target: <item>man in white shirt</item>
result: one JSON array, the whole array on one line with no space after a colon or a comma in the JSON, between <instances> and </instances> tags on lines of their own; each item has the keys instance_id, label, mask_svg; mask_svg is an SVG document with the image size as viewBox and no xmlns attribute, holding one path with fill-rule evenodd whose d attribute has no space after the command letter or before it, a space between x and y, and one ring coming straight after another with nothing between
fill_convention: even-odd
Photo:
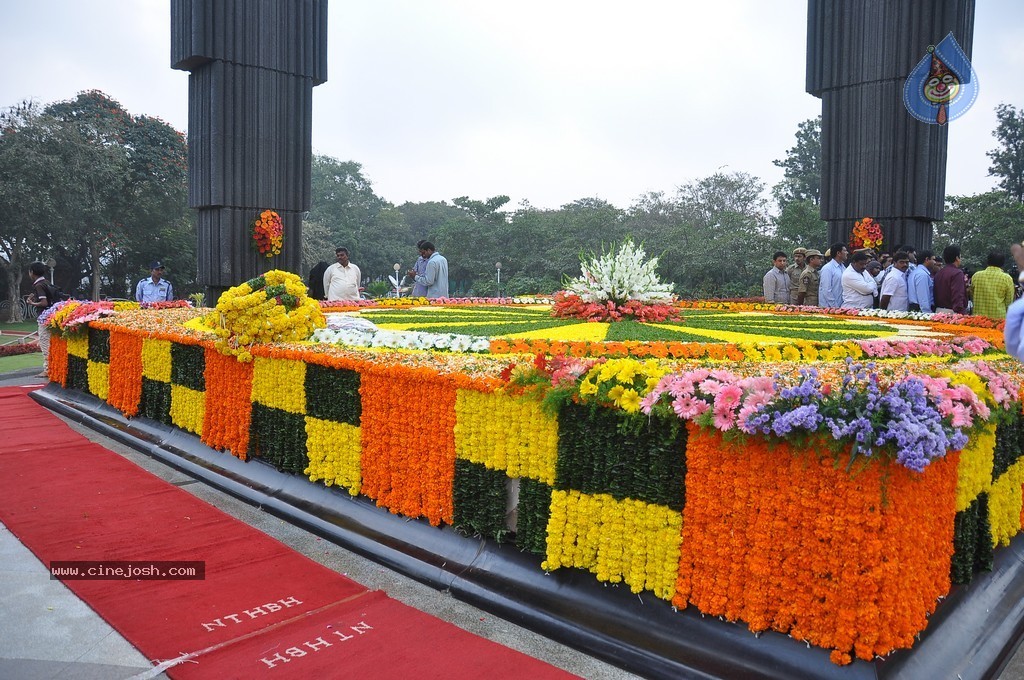
<instances>
[{"instance_id":1,"label":"man in white shirt","mask_svg":"<svg viewBox=\"0 0 1024 680\"><path fill-rule=\"evenodd\" d=\"M790 276L786 273L787 257L783 251L776 251L773 256L773 267L763 276L763 290L765 301L769 303L790 304Z\"/></svg>"},{"instance_id":2,"label":"man in white shirt","mask_svg":"<svg viewBox=\"0 0 1024 680\"><path fill-rule=\"evenodd\" d=\"M337 262L328 267L323 277L325 294L328 301L341 300L360 300L360 291L361 273L359 267L349 261L349 254L347 248L339 246L336 250Z\"/></svg>"},{"instance_id":3,"label":"man in white shirt","mask_svg":"<svg viewBox=\"0 0 1024 680\"><path fill-rule=\"evenodd\" d=\"M880 293L880 308L892 311L908 311L909 307L908 270L910 265L909 254L903 251L895 253L893 269L885 278Z\"/></svg>"},{"instance_id":4,"label":"man in white shirt","mask_svg":"<svg viewBox=\"0 0 1024 680\"><path fill-rule=\"evenodd\" d=\"M878 289L877 284L866 270L869 259L868 254L862 251L857 251L852 258L852 264L842 273L842 287L843 307L850 308L869 308L873 306L874 296Z\"/></svg>"}]
</instances>

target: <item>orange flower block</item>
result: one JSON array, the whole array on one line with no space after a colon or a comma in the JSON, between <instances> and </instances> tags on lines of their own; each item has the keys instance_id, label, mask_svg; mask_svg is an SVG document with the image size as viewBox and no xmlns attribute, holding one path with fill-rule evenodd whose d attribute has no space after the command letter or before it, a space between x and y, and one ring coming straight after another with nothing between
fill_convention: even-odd
<instances>
[{"instance_id":1,"label":"orange flower block","mask_svg":"<svg viewBox=\"0 0 1024 680\"><path fill-rule=\"evenodd\" d=\"M51 336L48 360L48 377L50 381L58 383L63 387L67 386L68 363L67 341L61 336L55 334Z\"/></svg>"},{"instance_id":2,"label":"orange flower block","mask_svg":"<svg viewBox=\"0 0 1024 680\"><path fill-rule=\"evenodd\" d=\"M453 513L452 494L455 464L455 421L456 385L425 369L409 369L397 366L370 370L361 374L362 481L361 492L392 512L410 517L426 517L432 525L452 522Z\"/></svg>"},{"instance_id":3,"label":"orange flower block","mask_svg":"<svg viewBox=\"0 0 1024 680\"><path fill-rule=\"evenodd\" d=\"M108 377L109 388L107 402L128 417L137 415L141 398L143 370L142 352L143 348L143 339L140 335L122 330L111 328L109 336L110 362Z\"/></svg>"},{"instance_id":4,"label":"orange flower block","mask_svg":"<svg viewBox=\"0 0 1024 680\"><path fill-rule=\"evenodd\" d=\"M211 347L205 350L205 381L206 391L204 417L202 429L202 441L210 447L228 451L233 455L243 460L247 457L251 411L251 398L253 378L253 363L238 362L233 356L222 354Z\"/></svg>"},{"instance_id":5,"label":"orange flower block","mask_svg":"<svg viewBox=\"0 0 1024 680\"><path fill-rule=\"evenodd\" d=\"M931 464L924 473L914 473L899 465L876 460L847 472L844 453L839 466L823 446L796 451L786 443L769 444L751 437L739 450L726 444L719 432L689 425L682 551L674 605L693 604L703 613L747 622L752 631L772 629L835 651L833 661L849 663L851 652L865 661L899 648L909 648L941 597L949 592L958 461L957 452Z\"/></svg>"}]
</instances>

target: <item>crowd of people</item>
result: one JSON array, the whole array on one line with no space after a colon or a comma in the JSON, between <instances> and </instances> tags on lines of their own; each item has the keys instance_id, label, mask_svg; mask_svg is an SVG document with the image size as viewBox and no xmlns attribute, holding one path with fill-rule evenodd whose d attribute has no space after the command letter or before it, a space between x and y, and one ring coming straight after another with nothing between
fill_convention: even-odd
<instances>
[{"instance_id":1,"label":"crowd of people","mask_svg":"<svg viewBox=\"0 0 1024 680\"><path fill-rule=\"evenodd\" d=\"M772 266L763 277L764 299L769 302L830 308L877 308L895 311L939 312L981 315L995 320L1006 319L1007 309L1020 294L1020 287L1003 269L1007 259L1003 253L994 250L987 255L986 268L972 275L962 267L960 247L948 245L940 255L928 250L919 251L910 244L897 247L892 253L879 253L869 248L855 250L852 255L844 242L834 243L823 255L818 249L796 248L793 252L794 262L788 263L787 253L780 251L774 253Z\"/></svg>"}]
</instances>

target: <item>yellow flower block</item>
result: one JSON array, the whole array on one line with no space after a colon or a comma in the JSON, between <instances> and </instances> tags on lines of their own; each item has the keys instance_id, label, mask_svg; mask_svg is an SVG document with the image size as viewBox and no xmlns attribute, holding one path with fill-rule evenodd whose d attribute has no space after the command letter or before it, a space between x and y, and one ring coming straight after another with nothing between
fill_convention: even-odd
<instances>
[{"instance_id":1,"label":"yellow flower block","mask_svg":"<svg viewBox=\"0 0 1024 680\"><path fill-rule=\"evenodd\" d=\"M65 335L67 346L67 350L68 354L84 359L88 360L88 334L84 332L79 332L75 333L69 333Z\"/></svg>"},{"instance_id":2,"label":"yellow flower block","mask_svg":"<svg viewBox=\"0 0 1024 680\"><path fill-rule=\"evenodd\" d=\"M471 390L458 390L456 400L455 449L456 457L485 465L488 469L503 470L510 478L527 477L550 485L554 482L558 435L556 419L543 412L539 403L534 400L493 393L482 393Z\"/></svg>"},{"instance_id":3,"label":"yellow flower block","mask_svg":"<svg viewBox=\"0 0 1024 680\"><path fill-rule=\"evenodd\" d=\"M648 589L661 599L670 600L674 593L680 555L682 514L669 508L632 499L617 500L607 494L590 495L575 490L563 491L555 490L552 495L551 512L547 530L547 555L542 567L546 570L568 567L584 568L595 574L598 580L613 583L626 582L635 594Z\"/></svg>"},{"instance_id":4,"label":"yellow flower block","mask_svg":"<svg viewBox=\"0 0 1024 680\"><path fill-rule=\"evenodd\" d=\"M353 497L359 493L361 484L361 428L348 424L319 419L308 416L305 418L307 438L307 456L310 464L304 471L311 481L323 480L326 486L338 485L346 489Z\"/></svg>"},{"instance_id":5,"label":"yellow flower block","mask_svg":"<svg viewBox=\"0 0 1024 680\"><path fill-rule=\"evenodd\" d=\"M143 377L160 382L171 382L171 342L167 340L144 339L142 350L142 371Z\"/></svg>"},{"instance_id":6,"label":"yellow flower block","mask_svg":"<svg viewBox=\"0 0 1024 680\"><path fill-rule=\"evenodd\" d=\"M257 357L254 362L252 392L252 402L298 414L305 414L306 410L305 383L306 363L299 361Z\"/></svg>"},{"instance_id":7,"label":"yellow flower block","mask_svg":"<svg viewBox=\"0 0 1024 680\"><path fill-rule=\"evenodd\" d=\"M988 506L990 527L993 546L1004 545L1009 545L1010 539L1017 535L1021 528L1020 518L1022 507L1022 483L1024 483L1024 460L1019 460L996 480L992 484L989 494Z\"/></svg>"},{"instance_id":8,"label":"yellow flower block","mask_svg":"<svg viewBox=\"0 0 1024 680\"><path fill-rule=\"evenodd\" d=\"M956 507L957 513L966 510L979 494L988 490L991 485L996 437L996 424L987 422L983 428L972 435L961 453L958 468L958 477L956 495Z\"/></svg>"},{"instance_id":9,"label":"yellow flower block","mask_svg":"<svg viewBox=\"0 0 1024 680\"><path fill-rule=\"evenodd\" d=\"M89 391L100 399L106 401L109 391L109 364L101 362L88 361L87 368L87 374Z\"/></svg>"},{"instance_id":10,"label":"yellow flower block","mask_svg":"<svg viewBox=\"0 0 1024 680\"><path fill-rule=\"evenodd\" d=\"M171 383L171 394L170 417L173 424L198 435L202 434L205 412L205 392L192 389Z\"/></svg>"}]
</instances>

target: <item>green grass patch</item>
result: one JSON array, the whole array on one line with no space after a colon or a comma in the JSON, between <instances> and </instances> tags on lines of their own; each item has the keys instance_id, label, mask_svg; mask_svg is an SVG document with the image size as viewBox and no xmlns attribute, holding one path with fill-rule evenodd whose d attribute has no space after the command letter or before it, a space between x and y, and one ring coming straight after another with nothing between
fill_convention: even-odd
<instances>
[{"instance_id":1,"label":"green grass patch","mask_svg":"<svg viewBox=\"0 0 1024 680\"><path fill-rule=\"evenodd\" d=\"M0 374L19 370L27 368L43 367L43 359L42 354L38 352L31 353L5 357L0 357Z\"/></svg>"},{"instance_id":2,"label":"green grass patch","mask_svg":"<svg viewBox=\"0 0 1024 680\"><path fill-rule=\"evenodd\" d=\"M457 325L440 324L432 326L419 326L412 330L433 333L449 333L476 336L493 337L577 324L582 322L576 320L548 319L543 321L513 322L486 324L477 324L461 326Z\"/></svg>"},{"instance_id":3,"label":"green grass patch","mask_svg":"<svg viewBox=\"0 0 1024 680\"><path fill-rule=\"evenodd\" d=\"M32 320L12 323L8 322L0 323L0 334L9 331L33 332L38 329L38 325L36 321Z\"/></svg>"}]
</instances>

